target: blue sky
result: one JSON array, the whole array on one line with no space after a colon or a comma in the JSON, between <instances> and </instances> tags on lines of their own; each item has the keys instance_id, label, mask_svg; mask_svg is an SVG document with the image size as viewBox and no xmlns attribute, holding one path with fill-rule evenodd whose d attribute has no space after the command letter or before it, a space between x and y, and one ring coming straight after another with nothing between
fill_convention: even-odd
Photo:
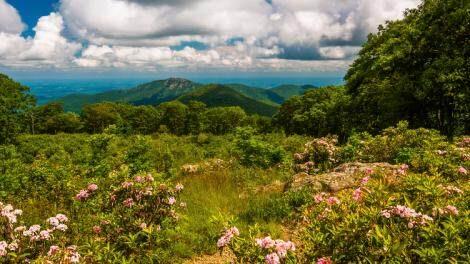
<instances>
[{"instance_id":1,"label":"blue sky","mask_svg":"<svg viewBox=\"0 0 470 264\"><path fill-rule=\"evenodd\" d=\"M150 75L156 73L181 73L188 74L211 73L231 73L235 75L247 73L316 75L341 76L353 61L369 33L375 32L378 26L388 20L401 19L404 9L417 7L419 0L236 0L31 0L0 0L0 71L26 75L51 75L63 73L70 75L106 74L111 76L123 73L130 75Z\"/></svg>"},{"instance_id":2,"label":"blue sky","mask_svg":"<svg viewBox=\"0 0 470 264\"><path fill-rule=\"evenodd\" d=\"M23 22L28 26L27 30L23 34L27 36L32 36L34 32L32 30L35 25L40 17L45 16L52 12L57 4L58 0L34 0L30 1L26 0L7 0L7 2L17 9L21 15Z\"/></svg>"}]
</instances>

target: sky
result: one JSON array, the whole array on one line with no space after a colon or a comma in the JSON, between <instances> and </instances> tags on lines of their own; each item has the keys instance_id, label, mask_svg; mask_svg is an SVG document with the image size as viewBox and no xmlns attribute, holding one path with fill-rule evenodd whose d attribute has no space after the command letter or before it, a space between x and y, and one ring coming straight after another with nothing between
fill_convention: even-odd
<instances>
[{"instance_id":1,"label":"sky","mask_svg":"<svg viewBox=\"0 0 470 264\"><path fill-rule=\"evenodd\" d=\"M0 71L30 73L39 75L65 72L72 75L99 72L112 74L168 72L213 73L223 72L244 73L282 73L328 75L343 74L354 59L369 33L376 32L378 26L388 20L401 19L406 8L416 8L420 0L194 0L0 0Z\"/></svg>"}]
</instances>

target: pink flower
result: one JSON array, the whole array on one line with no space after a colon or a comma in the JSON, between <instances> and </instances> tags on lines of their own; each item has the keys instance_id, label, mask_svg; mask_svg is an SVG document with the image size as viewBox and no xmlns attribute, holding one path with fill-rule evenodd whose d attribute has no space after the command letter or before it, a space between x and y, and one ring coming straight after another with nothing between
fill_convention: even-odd
<instances>
[{"instance_id":1,"label":"pink flower","mask_svg":"<svg viewBox=\"0 0 470 264\"><path fill-rule=\"evenodd\" d=\"M87 187L87 190L91 192L93 192L97 190L98 189L98 185L97 185L93 183L91 185L90 183Z\"/></svg>"},{"instance_id":2,"label":"pink flower","mask_svg":"<svg viewBox=\"0 0 470 264\"><path fill-rule=\"evenodd\" d=\"M372 172L374 172L372 168L366 168L364 172L365 172L366 175L370 175L374 173Z\"/></svg>"},{"instance_id":3,"label":"pink flower","mask_svg":"<svg viewBox=\"0 0 470 264\"><path fill-rule=\"evenodd\" d=\"M367 176L361 179L361 185L365 185L369 182L370 178L371 177Z\"/></svg>"},{"instance_id":4,"label":"pink flower","mask_svg":"<svg viewBox=\"0 0 470 264\"><path fill-rule=\"evenodd\" d=\"M265 263L268 264L279 264L281 263L280 260L279 256L275 253L272 253L265 256Z\"/></svg>"},{"instance_id":5,"label":"pink flower","mask_svg":"<svg viewBox=\"0 0 470 264\"><path fill-rule=\"evenodd\" d=\"M124 182L120 185L124 188L127 189L133 186L134 185L133 182Z\"/></svg>"},{"instance_id":6,"label":"pink flower","mask_svg":"<svg viewBox=\"0 0 470 264\"><path fill-rule=\"evenodd\" d=\"M231 239L235 236L239 236L240 233L239 232L238 228L234 227L230 227L232 228L227 229L222 237L221 236L217 242L217 246L220 248L224 247L230 243Z\"/></svg>"},{"instance_id":7,"label":"pink flower","mask_svg":"<svg viewBox=\"0 0 470 264\"><path fill-rule=\"evenodd\" d=\"M458 209L454 206L450 205L448 205L443 209L447 210L445 211L449 213L447 214L454 215L458 215L459 213Z\"/></svg>"},{"instance_id":8,"label":"pink flower","mask_svg":"<svg viewBox=\"0 0 470 264\"><path fill-rule=\"evenodd\" d=\"M170 205L174 205L172 204L176 203L176 199L174 197L170 197L168 200L168 204Z\"/></svg>"},{"instance_id":9,"label":"pink flower","mask_svg":"<svg viewBox=\"0 0 470 264\"><path fill-rule=\"evenodd\" d=\"M100 234L102 231L101 227L99 226L93 226L92 230L94 234L95 233L96 234Z\"/></svg>"},{"instance_id":10,"label":"pink flower","mask_svg":"<svg viewBox=\"0 0 470 264\"><path fill-rule=\"evenodd\" d=\"M314 196L314 200L317 204L322 202L324 199L325 193L321 192L323 193L320 193Z\"/></svg>"},{"instance_id":11,"label":"pink flower","mask_svg":"<svg viewBox=\"0 0 470 264\"><path fill-rule=\"evenodd\" d=\"M142 183L144 180L145 179L141 176L137 176L133 179L138 183Z\"/></svg>"},{"instance_id":12,"label":"pink flower","mask_svg":"<svg viewBox=\"0 0 470 264\"><path fill-rule=\"evenodd\" d=\"M59 252L60 248L58 246L54 245L52 245L49 250L47 254L48 256L52 256Z\"/></svg>"},{"instance_id":13,"label":"pink flower","mask_svg":"<svg viewBox=\"0 0 470 264\"><path fill-rule=\"evenodd\" d=\"M0 241L0 256L2 256L2 257L7 255L8 254L7 250L8 244L6 241Z\"/></svg>"},{"instance_id":14,"label":"pink flower","mask_svg":"<svg viewBox=\"0 0 470 264\"><path fill-rule=\"evenodd\" d=\"M129 198L125 200L124 199L123 204L125 207L129 207L129 208L133 206L134 204L134 200L131 198Z\"/></svg>"},{"instance_id":15,"label":"pink flower","mask_svg":"<svg viewBox=\"0 0 470 264\"><path fill-rule=\"evenodd\" d=\"M319 259L318 259L316 263L317 264L331 264L333 263L331 259L329 258L331 257L323 257Z\"/></svg>"},{"instance_id":16,"label":"pink flower","mask_svg":"<svg viewBox=\"0 0 470 264\"><path fill-rule=\"evenodd\" d=\"M277 244L276 243L270 236L268 236L262 239L256 239L256 242L258 246L264 249L268 249L273 247Z\"/></svg>"},{"instance_id":17,"label":"pink flower","mask_svg":"<svg viewBox=\"0 0 470 264\"><path fill-rule=\"evenodd\" d=\"M382 211L381 214L383 216L386 218L390 218L391 216L390 212L386 211Z\"/></svg>"},{"instance_id":18,"label":"pink flower","mask_svg":"<svg viewBox=\"0 0 470 264\"><path fill-rule=\"evenodd\" d=\"M358 188L354 190L353 194L353 198L355 201L359 201L362 200L363 196L363 193L361 188Z\"/></svg>"},{"instance_id":19,"label":"pink flower","mask_svg":"<svg viewBox=\"0 0 470 264\"><path fill-rule=\"evenodd\" d=\"M83 201L87 199L89 196L90 195L88 191L86 190L80 190L78 194L75 197L75 199L79 201Z\"/></svg>"},{"instance_id":20,"label":"pink flower","mask_svg":"<svg viewBox=\"0 0 470 264\"><path fill-rule=\"evenodd\" d=\"M55 227L55 229L60 231L65 232L68 228L68 226L64 224L59 224L59 225Z\"/></svg>"},{"instance_id":21,"label":"pink flower","mask_svg":"<svg viewBox=\"0 0 470 264\"><path fill-rule=\"evenodd\" d=\"M11 251L15 251L17 250L19 246L17 242L15 241L11 242L8 246L8 249Z\"/></svg>"},{"instance_id":22,"label":"pink flower","mask_svg":"<svg viewBox=\"0 0 470 264\"><path fill-rule=\"evenodd\" d=\"M67 216L63 214L58 214L54 217L56 218L60 221L58 222L64 223L62 222L67 222L68 220Z\"/></svg>"},{"instance_id":23,"label":"pink flower","mask_svg":"<svg viewBox=\"0 0 470 264\"><path fill-rule=\"evenodd\" d=\"M141 229L143 229L147 228L147 224L145 223L141 223L140 226Z\"/></svg>"},{"instance_id":24,"label":"pink flower","mask_svg":"<svg viewBox=\"0 0 470 264\"><path fill-rule=\"evenodd\" d=\"M458 170L459 175L460 174L465 175L467 174L467 171L464 167L460 166Z\"/></svg>"},{"instance_id":25,"label":"pink flower","mask_svg":"<svg viewBox=\"0 0 470 264\"><path fill-rule=\"evenodd\" d=\"M56 217L49 217L51 218L47 219L47 221L50 225L55 226L59 225L60 222L59 221Z\"/></svg>"},{"instance_id":26,"label":"pink flower","mask_svg":"<svg viewBox=\"0 0 470 264\"><path fill-rule=\"evenodd\" d=\"M50 238L50 232L48 230L44 230L40 232L39 235L40 239L43 240L49 240Z\"/></svg>"},{"instance_id":27,"label":"pink flower","mask_svg":"<svg viewBox=\"0 0 470 264\"><path fill-rule=\"evenodd\" d=\"M327 204L331 206L332 205L337 205L341 203L339 199L337 197L331 196L333 197L329 197L326 202L327 202Z\"/></svg>"},{"instance_id":28,"label":"pink flower","mask_svg":"<svg viewBox=\"0 0 470 264\"><path fill-rule=\"evenodd\" d=\"M277 240L276 239L275 244L276 251L279 257L284 258L287 256L288 251L295 251L295 245L290 241L284 242L286 241L281 240Z\"/></svg>"}]
</instances>

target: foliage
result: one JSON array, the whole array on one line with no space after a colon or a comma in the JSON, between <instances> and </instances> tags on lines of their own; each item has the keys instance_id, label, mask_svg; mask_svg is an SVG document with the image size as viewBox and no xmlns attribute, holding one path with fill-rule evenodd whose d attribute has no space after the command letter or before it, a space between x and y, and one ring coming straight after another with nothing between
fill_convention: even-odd
<instances>
[{"instance_id":1,"label":"foliage","mask_svg":"<svg viewBox=\"0 0 470 264\"><path fill-rule=\"evenodd\" d=\"M236 134L236 143L237 148L236 153L238 154L241 164L248 166L258 166L263 168L267 168L279 164L281 164L285 161L286 157L285 151L279 147L275 147L269 144L258 139L254 135L254 129L247 127L249 128L241 128L237 129Z\"/></svg>"},{"instance_id":2,"label":"foliage","mask_svg":"<svg viewBox=\"0 0 470 264\"><path fill-rule=\"evenodd\" d=\"M376 132L394 124L400 120L408 120L412 127L425 127L437 129L449 137L464 132L468 133L470 96L469 73L469 49L463 48L469 44L466 37L469 23L468 9L470 5L469 1L453 0L426 0L416 9L406 11L404 20L389 22L384 26L379 26L379 33L371 35L346 75L348 93L352 99L351 105L354 110L353 126L361 130Z\"/></svg>"},{"instance_id":3,"label":"foliage","mask_svg":"<svg viewBox=\"0 0 470 264\"><path fill-rule=\"evenodd\" d=\"M20 130L20 121L24 116L23 114L34 104L34 98L26 93L30 90L28 88L14 81L5 75L0 74L0 144L4 144L13 142L15 137Z\"/></svg>"}]
</instances>

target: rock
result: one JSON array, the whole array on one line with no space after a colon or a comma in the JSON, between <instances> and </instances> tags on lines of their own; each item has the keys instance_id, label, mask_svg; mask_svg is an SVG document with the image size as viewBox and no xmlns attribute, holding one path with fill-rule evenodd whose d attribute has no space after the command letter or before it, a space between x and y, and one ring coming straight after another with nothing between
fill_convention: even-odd
<instances>
[{"instance_id":1,"label":"rock","mask_svg":"<svg viewBox=\"0 0 470 264\"><path fill-rule=\"evenodd\" d=\"M368 171L391 171L396 172L400 170L400 165L392 165L388 163L366 163L354 162L352 163L345 163L335 168L330 172L314 175L310 175L306 173L299 173L293 176L292 180L287 186L287 190L299 190L305 187L308 187L315 191L320 191L337 192L341 190L354 187L358 185L358 181L363 178Z\"/></svg>"}]
</instances>

